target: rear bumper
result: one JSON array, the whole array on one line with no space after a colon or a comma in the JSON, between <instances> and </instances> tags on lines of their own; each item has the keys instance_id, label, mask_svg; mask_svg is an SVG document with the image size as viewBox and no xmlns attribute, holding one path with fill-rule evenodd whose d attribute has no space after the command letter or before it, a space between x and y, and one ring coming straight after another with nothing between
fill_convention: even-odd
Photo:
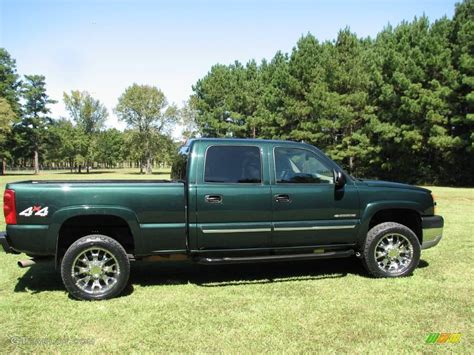
<instances>
[{"instance_id":1,"label":"rear bumper","mask_svg":"<svg viewBox=\"0 0 474 355\"><path fill-rule=\"evenodd\" d=\"M432 216L428 217L422 217L422 226L423 240L422 244L421 249L426 249L431 248L435 246L439 243L442 238L444 223L444 219L440 216Z\"/></svg>"},{"instance_id":2,"label":"rear bumper","mask_svg":"<svg viewBox=\"0 0 474 355\"><path fill-rule=\"evenodd\" d=\"M18 254L20 253L16 251L10 246L10 245L8 241L7 236L5 232L0 232L0 243L5 253Z\"/></svg>"}]
</instances>

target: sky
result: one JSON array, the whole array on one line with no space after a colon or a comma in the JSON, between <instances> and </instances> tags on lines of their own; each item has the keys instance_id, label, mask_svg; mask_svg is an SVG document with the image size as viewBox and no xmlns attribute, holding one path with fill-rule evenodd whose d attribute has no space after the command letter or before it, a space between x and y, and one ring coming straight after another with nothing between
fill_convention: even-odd
<instances>
[{"instance_id":1,"label":"sky","mask_svg":"<svg viewBox=\"0 0 474 355\"><path fill-rule=\"evenodd\" d=\"M361 37L374 36L388 24L396 25L402 21L425 15L432 21L444 16L453 17L455 1L439 0L292 0L219 0L178 0L172 1L130 0L0 0L0 46L6 49L16 61L19 74L45 74L48 94L59 103L51 106L53 117L68 117L62 99L63 92L73 90L87 91L104 103L109 112L108 127L125 128L113 113L118 97L133 83L152 85L162 89L169 101L181 105L192 93L192 85L216 63L229 64L237 60L245 63L251 59L271 58L279 50L290 52L300 37L310 32L321 41L335 39L339 30L347 26Z\"/></svg>"}]
</instances>

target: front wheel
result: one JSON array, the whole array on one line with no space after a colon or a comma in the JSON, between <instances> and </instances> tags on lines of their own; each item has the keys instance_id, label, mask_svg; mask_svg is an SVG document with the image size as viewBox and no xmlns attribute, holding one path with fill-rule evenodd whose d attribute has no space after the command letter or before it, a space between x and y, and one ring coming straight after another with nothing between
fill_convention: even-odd
<instances>
[{"instance_id":1,"label":"front wheel","mask_svg":"<svg viewBox=\"0 0 474 355\"><path fill-rule=\"evenodd\" d=\"M417 266L420 259L421 249L419 241L414 232L406 226L393 222L385 222L373 227L368 233L363 253L363 262L365 267L370 274L375 277L403 277L411 274Z\"/></svg>"},{"instance_id":2,"label":"front wheel","mask_svg":"<svg viewBox=\"0 0 474 355\"><path fill-rule=\"evenodd\" d=\"M83 237L78 240L71 245L66 252L61 264L61 274L64 285L72 297L83 300L99 300L112 298L120 294L123 290L128 282L130 271L130 264L125 250L118 242L111 238L103 235L96 234Z\"/></svg>"}]
</instances>

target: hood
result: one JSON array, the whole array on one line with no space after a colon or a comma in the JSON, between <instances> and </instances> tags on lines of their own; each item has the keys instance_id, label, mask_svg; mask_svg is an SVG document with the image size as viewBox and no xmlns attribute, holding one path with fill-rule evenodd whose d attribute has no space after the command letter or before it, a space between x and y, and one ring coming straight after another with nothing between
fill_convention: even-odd
<instances>
[{"instance_id":1,"label":"hood","mask_svg":"<svg viewBox=\"0 0 474 355\"><path fill-rule=\"evenodd\" d=\"M370 187L381 187L385 188L406 189L411 190L422 191L430 193L432 191L427 189L412 185L387 181L379 180L375 180L361 179L355 182L358 184L363 184Z\"/></svg>"}]
</instances>

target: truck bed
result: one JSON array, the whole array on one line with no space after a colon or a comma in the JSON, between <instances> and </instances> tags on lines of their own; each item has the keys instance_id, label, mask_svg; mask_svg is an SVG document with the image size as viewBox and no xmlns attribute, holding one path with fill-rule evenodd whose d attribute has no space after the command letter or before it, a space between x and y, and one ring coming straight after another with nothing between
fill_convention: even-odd
<instances>
[{"instance_id":1,"label":"truck bed","mask_svg":"<svg viewBox=\"0 0 474 355\"><path fill-rule=\"evenodd\" d=\"M43 239L42 245L34 245L35 249L43 254L54 253L55 241L59 232L54 227L64 225L72 216L92 214L90 215L114 216L121 219L134 229L133 234L138 235L137 242L137 255L145 250L150 251L168 249L186 249L186 231L185 196L184 183L175 181L163 180L51 180L42 181L30 180L6 184L6 188L15 191L16 201L16 208L18 215L17 224L7 227L9 236L14 239L19 250L29 250L25 244L31 243L35 236L44 234L47 227L48 240Z\"/></svg>"},{"instance_id":2,"label":"truck bed","mask_svg":"<svg viewBox=\"0 0 474 355\"><path fill-rule=\"evenodd\" d=\"M70 184L87 183L101 184L116 183L167 183L178 182L176 181L168 180L164 179L160 180L154 179L147 180L133 179L110 179L106 180L106 179L91 180L87 179L88 180L32 180L18 181L11 184L67 184L72 183Z\"/></svg>"}]
</instances>

